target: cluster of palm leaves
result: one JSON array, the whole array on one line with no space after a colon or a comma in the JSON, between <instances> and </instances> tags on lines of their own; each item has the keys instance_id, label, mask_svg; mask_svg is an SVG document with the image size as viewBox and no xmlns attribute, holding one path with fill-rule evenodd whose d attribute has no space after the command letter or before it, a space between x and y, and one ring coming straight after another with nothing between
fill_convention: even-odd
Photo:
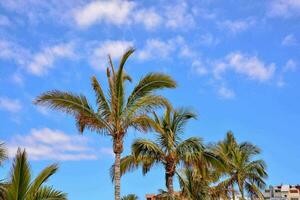
<instances>
[{"instance_id":1,"label":"cluster of palm leaves","mask_svg":"<svg viewBox=\"0 0 300 200\"><path fill-rule=\"evenodd\" d=\"M67 198L66 194L62 192L57 190L50 186L45 186L44 184L58 169L58 165L54 164L47 167L40 172L37 177L32 180L32 175L30 170L30 166L28 160L25 150L18 149L14 160L12 165L10 174L8 180L1 181L0 186L0 200L62 200L66 200ZM6 159L6 151L2 142L0 145L0 164Z\"/></svg>"},{"instance_id":2,"label":"cluster of palm leaves","mask_svg":"<svg viewBox=\"0 0 300 200\"><path fill-rule=\"evenodd\" d=\"M253 156L259 153L257 147L248 143L238 144L232 136L232 141L224 141L209 149L199 137L183 138L184 127L190 119L195 119L196 115L192 111L182 108L174 109L166 98L156 93L159 89L176 88L176 83L170 76L160 73L150 73L141 78L131 92L127 93L126 85L133 80L124 70L125 64L134 51L132 47L123 54L117 69L109 55L107 73L108 91L104 90L96 77L92 77L91 84L95 94L96 108L83 94L54 90L44 93L35 99L35 104L47 106L74 116L79 132L82 133L87 129L112 138L112 148L115 155L115 161L111 169L114 184L115 200L121 200L121 174L141 167L145 175L153 166L162 165L165 170L165 182L167 191L161 194L169 199L174 199L182 196L186 199L213 199L221 197L226 198L230 193L234 198L235 188L239 188L240 192L244 198L244 190L252 195L260 196L259 191L264 185L263 180L266 176L265 165L262 160L253 160ZM41 173L34 182L30 182L30 173L25 152L18 151L13 168L11 178L5 187L8 199L46 199L52 199L46 196L56 195L55 199L65 199L65 194L41 185L56 171L57 166L51 166ZM156 133L156 140L138 139L133 142L131 154L122 158L124 139L131 127L141 132L151 131ZM178 177L181 188L180 196L174 191L173 182L174 177ZM160 118L157 111L162 108L166 111ZM122 198L123 199L138 199L133 194ZM22 185L21 189L15 190L17 185ZM0 153L0 158L4 156ZM22 195L17 197L13 195Z\"/></svg>"}]
</instances>

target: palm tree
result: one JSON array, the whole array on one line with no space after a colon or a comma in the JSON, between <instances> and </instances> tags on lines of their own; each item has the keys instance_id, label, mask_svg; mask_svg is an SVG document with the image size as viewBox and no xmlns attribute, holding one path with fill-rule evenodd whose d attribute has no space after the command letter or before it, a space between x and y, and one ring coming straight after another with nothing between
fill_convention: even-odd
<instances>
[{"instance_id":1,"label":"palm tree","mask_svg":"<svg viewBox=\"0 0 300 200\"><path fill-rule=\"evenodd\" d=\"M35 103L43 105L65 112L74 116L80 132L82 133L86 128L112 137L113 145L113 150L115 154L115 175L115 200L120 200L120 161L123 150L123 141L128 129L132 127L140 131L147 131L149 127L147 112L148 113L159 107L165 106L169 106L168 101L163 97L152 93L158 89L169 88L175 88L176 84L170 76L158 73L150 73L143 77L128 96L125 95L125 82L132 79L124 71L124 66L127 60L135 50L131 48L126 51L121 59L118 69L116 72L113 63L109 56L109 68L107 68L107 75L109 90L107 95L104 94L103 90L96 77L92 77L92 86L95 92L96 98L97 108L94 110L84 95L76 95L72 93L59 91L56 90L44 93L35 100Z\"/></svg>"},{"instance_id":2,"label":"palm tree","mask_svg":"<svg viewBox=\"0 0 300 200\"><path fill-rule=\"evenodd\" d=\"M7 158L7 154L6 150L4 146L4 143L0 143L0 166L2 165L4 160ZM3 180L0 179L0 200L4 200L5 192L5 182L4 184Z\"/></svg>"},{"instance_id":3,"label":"palm tree","mask_svg":"<svg viewBox=\"0 0 300 200\"><path fill-rule=\"evenodd\" d=\"M32 175L30 171L30 167L27 158L26 152L18 149L16 156L13 163L9 180L6 187L5 200L14 200L18 199L27 200L66 200L67 198L66 194L59 191L50 186L42 186L52 175L56 173L58 166L56 165L51 165L45 168L35 179L31 181Z\"/></svg>"},{"instance_id":4,"label":"palm tree","mask_svg":"<svg viewBox=\"0 0 300 200\"><path fill-rule=\"evenodd\" d=\"M121 200L138 200L138 197L137 196L133 194L128 194L130 195L127 195L121 198Z\"/></svg>"},{"instance_id":5,"label":"palm tree","mask_svg":"<svg viewBox=\"0 0 300 200\"><path fill-rule=\"evenodd\" d=\"M228 191L224 184L221 182L217 183L220 179L219 172L215 169L210 168L207 172L208 173L202 173L204 172L194 167L192 168L186 168L180 173L178 173L179 183L181 188L181 192L183 197L188 200L205 200L209 199L211 200L224 199L228 199Z\"/></svg>"},{"instance_id":6,"label":"palm tree","mask_svg":"<svg viewBox=\"0 0 300 200\"><path fill-rule=\"evenodd\" d=\"M172 111L167 109L163 117L158 117L155 112L153 118L150 122L151 126L157 134L156 137L156 141L152 141L147 139L137 139L132 145L132 154L121 159L121 173L123 174L140 166L142 166L143 174L145 174L156 164L163 164L165 171L165 176L166 186L171 197L174 197L173 180L176 170L176 166L181 163L190 164L192 161L197 159L204 148L199 138L193 137L182 141L180 137L188 120L195 118L195 114L185 109L179 109Z\"/></svg>"},{"instance_id":7,"label":"palm tree","mask_svg":"<svg viewBox=\"0 0 300 200\"><path fill-rule=\"evenodd\" d=\"M0 167L3 163L3 162L7 157L7 153L5 148L4 143L0 143Z\"/></svg>"},{"instance_id":8,"label":"palm tree","mask_svg":"<svg viewBox=\"0 0 300 200\"><path fill-rule=\"evenodd\" d=\"M227 180L223 181L228 185L230 185L233 192L233 198L234 196L234 185L237 185L243 199L245 198L245 189L248 194L255 196L259 198L263 198L263 196L259 189L264 189L265 185L264 179L267 178L266 165L264 161L260 159L256 160L252 158L257 155L261 152L258 147L250 143L246 142L239 144L236 141L232 133L228 132L225 140L219 143L216 148L216 152L220 155L226 164L226 169L225 173L229 176Z\"/></svg>"}]
</instances>

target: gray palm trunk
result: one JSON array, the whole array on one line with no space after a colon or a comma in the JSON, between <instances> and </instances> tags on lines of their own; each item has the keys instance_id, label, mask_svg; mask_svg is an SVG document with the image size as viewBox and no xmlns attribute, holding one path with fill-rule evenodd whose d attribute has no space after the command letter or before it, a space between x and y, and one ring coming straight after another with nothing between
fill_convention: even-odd
<instances>
[{"instance_id":1,"label":"gray palm trunk","mask_svg":"<svg viewBox=\"0 0 300 200\"><path fill-rule=\"evenodd\" d=\"M115 153L115 170L114 168L115 172L115 200L120 200L121 197L120 192L120 167L121 153Z\"/></svg>"}]
</instances>

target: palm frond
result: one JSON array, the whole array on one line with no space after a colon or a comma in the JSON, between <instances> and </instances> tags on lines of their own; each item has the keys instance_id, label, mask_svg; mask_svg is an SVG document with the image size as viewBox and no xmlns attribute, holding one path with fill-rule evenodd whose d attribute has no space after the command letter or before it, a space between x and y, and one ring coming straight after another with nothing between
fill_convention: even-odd
<instances>
[{"instance_id":1,"label":"palm frond","mask_svg":"<svg viewBox=\"0 0 300 200\"><path fill-rule=\"evenodd\" d=\"M7 200L24 199L25 199L27 193L29 189L30 185L31 176L30 167L28 163L27 156L25 150L23 151L20 149L18 149L16 156L13 162L13 165L11 171L10 179L9 183L7 187Z\"/></svg>"},{"instance_id":2,"label":"palm frond","mask_svg":"<svg viewBox=\"0 0 300 200\"><path fill-rule=\"evenodd\" d=\"M102 113L101 114L106 120L110 115L111 113L109 105L107 101L104 93L101 86L98 81L96 77L94 75L92 78L92 85L96 95L96 99L98 107L98 113Z\"/></svg>"},{"instance_id":3,"label":"palm frond","mask_svg":"<svg viewBox=\"0 0 300 200\"><path fill-rule=\"evenodd\" d=\"M45 187L42 187L37 191L35 195L34 200L67 200L67 195L64 193L60 191L58 191L53 188L48 186L43 186Z\"/></svg>"},{"instance_id":4,"label":"palm frond","mask_svg":"<svg viewBox=\"0 0 300 200\"><path fill-rule=\"evenodd\" d=\"M169 76L163 74L155 73L150 73L145 76L145 77L141 79L128 98L127 104L126 107L130 110L131 110L131 106L135 104L135 102L139 100L141 98L159 89L168 88L175 88L176 86L176 82Z\"/></svg>"},{"instance_id":5,"label":"palm frond","mask_svg":"<svg viewBox=\"0 0 300 200\"><path fill-rule=\"evenodd\" d=\"M52 175L56 173L58 169L58 165L54 164L52 165L51 165L42 170L39 175L35 178L33 182L31 183L30 188L28 192L29 195L34 196L35 193L41 188L42 184L44 184Z\"/></svg>"},{"instance_id":6,"label":"palm frond","mask_svg":"<svg viewBox=\"0 0 300 200\"><path fill-rule=\"evenodd\" d=\"M133 154L135 158L144 157L149 157L154 158L158 160L162 158L164 154L160 147L155 143L150 140L144 139L136 139L132 145L132 154Z\"/></svg>"},{"instance_id":7,"label":"palm frond","mask_svg":"<svg viewBox=\"0 0 300 200\"><path fill-rule=\"evenodd\" d=\"M85 96L81 95L76 95L71 93L58 91L57 90L47 92L36 98L34 102L35 104L48 106L48 107L62 111L75 116L77 118L77 122L80 132L84 130L85 125L88 125L88 127L92 128L97 125L96 129L99 128L107 129L108 131L112 131L108 123L100 116L95 113Z\"/></svg>"}]
</instances>

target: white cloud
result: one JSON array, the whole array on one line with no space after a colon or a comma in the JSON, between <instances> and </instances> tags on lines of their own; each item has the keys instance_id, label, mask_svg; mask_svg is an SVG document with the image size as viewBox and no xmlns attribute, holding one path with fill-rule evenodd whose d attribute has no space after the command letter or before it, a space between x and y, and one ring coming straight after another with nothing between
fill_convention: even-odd
<instances>
[{"instance_id":1,"label":"white cloud","mask_svg":"<svg viewBox=\"0 0 300 200\"><path fill-rule=\"evenodd\" d=\"M113 24L118 25L124 24L128 22L128 19L131 12L135 6L135 3L127 1L115 0L111 1L95 1L90 3L86 5L75 13L75 20L77 24L81 27L87 27L92 25L96 23L99 23L104 22Z\"/></svg>"},{"instance_id":2,"label":"white cloud","mask_svg":"<svg viewBox=\"0 0 300 200\"><path fill-rule=\"evenodd\" d=\"M297 65L296 61L292 60L294 59L289 59L286 63L284 67L283 68L283 72L294 71L297 69Z\"/></svg>"},{"instance_id":3,"label":"white cloud","mask_svg":"<svg viewBox=\"0 0 300 200\"><path fill-rule=\"evenodd\" d=\"M69 43L62 43L51 47L47 47L45 48L40 52L33 55L33 57L32 61L28 64L27 69L29 73L39 76L41 76L47 73L49 69L53 67L54 62L58 59L63 58L73 58L75 54L74 53L74 48L73 44Z\"/></svg>"},{"instance_id":4,"label":"white cloud","mask_svg":"<svg viewBox=\"0 0 300 200\"><path fill-rule=\"evenodd\" d=\"M194 62L193 60L192 66L192 70L197 73L197 74L203 76L201 75L205 75L208 74L208 70L200 60L195 60Z\"/></svg>"},{"instance_id":5,"label":"white cloud","mask_svg":"<svg viewBox=\"0 0 300 200\"><path fill-rule=\"evenodd\" d=\"M63 132L58 130L54 130L47 128L42 128L40 129L32 129L29 134L25 135L15 135L11 140L7 142L7 147L9 156L12 157L14 156L16 152L18 147L25 148L28 154L30 159L35 160L94 160L98 158L95 150L89 147L89 141L85 136L71 135L66 134Z\"/></svg>"},{"instance_id":6,"label":"white cloud","mask_svg":"<svg viewBox=\"0 0 300 200\"><path fill-rule=\"evenodd\" d=\"M236 73L247 76L249 78L254 80L263 81L270 80L268 79L272 78L275 72L275 64L272 63L267 65L265 63L255 56L250 56L239 52L235 52L227 55L224 61L215 63L215 67L213 72L216 78L220 78L224 72L228 70L232 70Z\"/></svg>"},{"instance_id":7,"label":"white cloud","mask_svg":"<svg viewBox=\"0 0 300 200\"><path fill-rule=\"evenodd\" d=\"M234 91L224 86L221 86L220 89L219 87L217 92L220 97L224 99L231 99L235 98L235 94Z\"/></svg>"},{"instance_id":8,"label":"white cloud","mask_svg":"<svg viewBox=\"0 0 300 200\"><path fill-rule=\"evenodd\" d=\"M146 29L151 30L158 26L161 22L162 20L161 16L154 11L154 9L142 9L138 11L136 11L134 17L136 22L138 23L142 23L146 28Z\"/></svg>"},{"instance_id":9,"label":"white cloud","mask_svg":"<svg viewBox=\"0 0 300 200\"><path fill-rule=\"evenodd\" d=\"M282 45L286 46L290 46L297 45L298 41L297 43L297 40L293 34L289 34L285 36L282 41Z\"/></svg>"},{"instance_id":10,"label":"white cloud","mask_svg":"<svg viewBox=\"0 0 300 200\"><path fill-rule=\"evenodd\" d=\"M20 65L24 65L30 57L30 52L24 48L17 44L13 42L5 40L1 40L0 38L0 50L1 48L0 55L0 59L5 60L11 60Z\"/></svg>"},{"instance_id":11,"label":"white cloud","mask_svg":"<svg viewBox=\"0 0 300 200\"><path fill-rule=\"evenodd\" d=\"M12 82L13 82L18 85L23 85L24 81L22 76L20 75L22 74L16 73L14 74L13 74L11 78Z\"/></svg>"},{"instance_id":12,"label":"white cloud","mask_svg":"<svg viewBox=\"0 0 300 200\"><path fill-rule=\"evenodd\" d=\"M20 111L22 108L22 106L19 100L15 99L11 99L6 97L0 97L0 109L5 110L9 112L15 113Z\"/></svg>"},{"instance_id":13,"label":"white cloud","mask_svg":"<svg viewBox=\"0 0 300 200\"><path fill-rule=\"evenodd\" d=\"M133 42L129 41L121 40L109 40L101 43L94 47L91 53L90 62L92 66L96 69L105 70L107 66L108 62L108 55L109 55L114 59L119 59L128 48L133 46Z\"/></svg>"},{"instance_id":14,"label":"white cloud","mask_svg":"<svg viewBox=\"0 0 300 200\"><path fill-rule=\"evenodd\" d=\"M272 0L269 4L269 9L268 7L267 15L271 17L286 17L299 16L300 14L300 0Z\"/></svg>"},{"instance_id":15,"label":"white cloud","mask_svg":"<svg viewBox=\"0 0 300 200\"><path fill-rule=\"evenodd\" d=\"M173 52L175 49L175 45L174 40L163 41L158 39L148 39L145 46L142 50L138 51L138 58L142 60L145 60L153 58L165 58L169 56L171 52Z\"/></svg>"},{"instance_id":16,"label":"white cloud","mask_svg":"<svg viewBox=\"0 0 300 200\"><path fill-rule=\"evenodd\" d=\"M179 57L189 58L193 58L197 55L196 54L189 46L186 42L183 37L179 36L172 38L165 41L158 39L152 38L154 39L148 39L146 42L145 46L140 50L137 52L137 56L140 60L144 60L156 58L168 58L172 53L173 57L175 54Z\"/></svg>"},{"instance_id":17,"label":"white cloud","mask_svg":"<svg viewBox=\"0 0 300 200\"><path fill-rule=\"evenodd\" d=\"M232 33L236 33L241 32L246 30L254 24L254 21L250 19L245 19L247 20L228 20L222 21L218 23L219 27L229 30Z\"/></svg>"},{"instance_id":18,"label":"white cloud","mask_svg":"<svg viewBox=\"0 0 300 200\"><path fill-rule=\"evenodd\" d=\"M182 28L186 29L186 28L195 26L195 21L193 16L189 10L188 11L188 6L186 2L182 1L178 3L178 4L167 7L165 14L166 27L174 29L178 28Z\"/></svg>"}]
</instances>

